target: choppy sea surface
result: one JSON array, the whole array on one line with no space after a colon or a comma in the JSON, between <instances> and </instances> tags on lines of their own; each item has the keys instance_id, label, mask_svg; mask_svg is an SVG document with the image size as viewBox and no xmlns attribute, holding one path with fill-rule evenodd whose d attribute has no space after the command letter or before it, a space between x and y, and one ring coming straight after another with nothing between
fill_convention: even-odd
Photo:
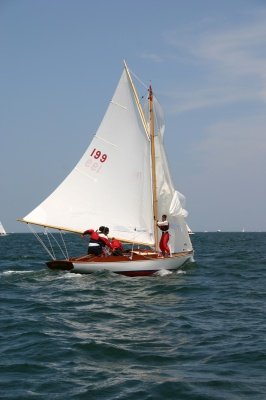
<instances>
[{"instance_id":1,"label":"choppy sea surface","mask_svg":"<svg viewBox=\"0 0 266 400\"><path fill-rule=\"evenodd\" d=\"M222 233L197 233L192 236L196 262L183 267L181 271L160 276L130 278L109 273L82 275L48 270L45 263L49 258L32 234L11 234L0 238L0 294L1 300L0 327L0 399L49 399L164 400L176 399L203 400L261 400L266 399L266 233ZM72 253L86 252L86 247L80 238L73 235L64 235Z\"/></svg>"}]
</instances>

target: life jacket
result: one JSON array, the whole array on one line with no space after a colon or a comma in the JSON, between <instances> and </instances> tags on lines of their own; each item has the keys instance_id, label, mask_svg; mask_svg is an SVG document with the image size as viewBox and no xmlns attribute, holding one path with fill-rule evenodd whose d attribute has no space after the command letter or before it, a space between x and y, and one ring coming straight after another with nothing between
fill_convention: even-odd
<instances>
[{"instance_id":1,"label":"life jacket","mask_svg":"<svg viewBox=\"0 0 266 400\"><path fill-rule=\"evenodd\" d=\"M98 242L99 240L99 234L95 231L92 229L88 229L90 230L86 230L83 234L83 235L87 235L87 233L90 237L90 241L94 242Z\"/></svg>"},{"instance_id":2,"label":"life jacket","mask_svg":"<svg viewBox=\"0 0 266 400\"><path fill-rule=\"evenodd\" d=\"M111 243L112 243L112 247L114 251L114 249L118 249L118 248L122 250L123 250L122 244L121 244L119 240L115 239L113 239Z\"/></svg>"},{"instance_id":3,"label":"life jacket","mask_svg":"<svg viewBox=\"0 0 266 400\"><path fill-rule=\"evenodd\" d=\"M112 245L105 234L101 233L97 236L99 236L99 242L103 248L104 247L106 246L109 247L111 249L112 249Z\"/></svg>"},{"instance_id":4,"label":"life jacket","mask_svg":"<svg viewBox=\"0 0 266 400\"><path fill-rule=\"evenodd\" d=\"M167 221L163 221L164 224L165 222L164 226L163 223L161 226L161 223L158 223L158 226L162 232L164 232L168 231L169 227L169 223Z\"/></svg>"}]
</instances>

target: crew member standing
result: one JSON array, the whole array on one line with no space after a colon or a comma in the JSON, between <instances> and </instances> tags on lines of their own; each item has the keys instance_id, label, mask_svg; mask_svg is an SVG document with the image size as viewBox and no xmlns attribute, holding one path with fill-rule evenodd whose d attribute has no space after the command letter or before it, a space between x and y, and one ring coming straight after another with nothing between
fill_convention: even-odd
<instances>
[{"instance_id":1,"label":"crew member standing","mask_svg":"<svg viewBox=\"0 0 266 400\"><path fill-rule=\"evenodd\" d=\"M157 225L162 232L162 233L159 245L161 251L163 256L170 256L170 250L168 246L169 236L169 231L168 233L169 227L169 223L167 220L167 215L163 214L165 215L162 215L162 221L157 221Z\"/></svg>"}]
</instances>

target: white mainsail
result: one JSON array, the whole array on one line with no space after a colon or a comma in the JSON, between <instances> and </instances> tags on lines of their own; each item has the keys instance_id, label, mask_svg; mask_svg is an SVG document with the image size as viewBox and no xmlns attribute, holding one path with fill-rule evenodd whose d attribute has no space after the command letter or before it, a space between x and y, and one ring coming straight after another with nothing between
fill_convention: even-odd
<instances>
[{"instance_id":1,"label":"white mainsail","mask_svg":"<svg viewBox=\"0 0 266 400\"><path fill-rule=\"evenodd\" d=\"M155 245L154 228L151 150L151 142L146 130L149 121L138 104L126 65L116 90L103 119L91 143L81 159L72 171L50 196L45 199L42 203L22 219L23 222L75 232L82 232L87 229L92 228L97 229L100 225L109 226L110 234L124 241L149 244ZM175 189L171 178L163 145L163 137L164 125L155 120L155 146L158 210L158 215L167 214L171 226L170 235L170 244L172 252L192 250L192 246L188 235L184 218L184 211L182 207L179 194ZM161 110L156 101L155 114L157 109L160 116ZM142 119L146 117L146 124Z\"/></svg>"},{"instance_id":2,"label":"white mainsail","mask_svg":"<svg viewBox=\"0 0 266 400\"><path fill-rule=\"evenodd\" d=\"M0 222L0 235L4 236L5 234L6 236L6 232L1 221Z\"/></svg>"},{"instance_id":3,"label":"white mainsail","mask_svg":"<svg viewBox=\"0 0 266 400\"><path fill-rule=\"evenodd\" d=\"M153 244L152 195L151 190L149 142L138 112L130 84L125 70L124 70L115 93L99 128L90 145L81 159L73 170L57 189L37 207L22 220L44 226L50 226L73 231L81 232L89 228L97 228L101 225L109 226L111 234L125 240Z\"/></svg>"}]
</instances>

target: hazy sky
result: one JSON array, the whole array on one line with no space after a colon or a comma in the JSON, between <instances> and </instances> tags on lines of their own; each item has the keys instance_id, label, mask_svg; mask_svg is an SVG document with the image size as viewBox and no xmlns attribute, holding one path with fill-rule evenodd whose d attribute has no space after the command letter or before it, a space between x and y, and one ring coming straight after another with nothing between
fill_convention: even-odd
<instances>
[{"instance_id":1,"label":"hazy sky","mask_svg":"<svg viewBox=\"0 0 266 400\"><path fill-rule=\"evenodd\" d=\"M23 217L51 193L72 169L85 151L103 116L120 77L124 58L133 72L145 83L152 83L155 92L165 112L166 122L165 145L177 189L186 196L186 206L189 212L188 223L194 231L215 230L231 231L248 230L266 230L266 2L262 0L96 0L0 0L0 121L1 143L0 219L8 232L28 232L27 226L15 220L19 217Z\"/></svg>"}]
</instances>

